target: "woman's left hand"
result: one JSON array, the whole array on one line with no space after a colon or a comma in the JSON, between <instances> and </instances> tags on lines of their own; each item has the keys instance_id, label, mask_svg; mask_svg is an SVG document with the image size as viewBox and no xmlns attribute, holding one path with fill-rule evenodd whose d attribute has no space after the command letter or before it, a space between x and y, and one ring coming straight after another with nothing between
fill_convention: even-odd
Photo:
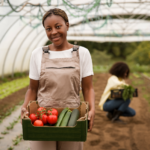
<instances>
[{"instance_id":1,"label":"woman's left hand","mask_svg":"<svg viewBox=\"0 0 150 150\"><path fill-rule=\"evenodd\" d=\"M90 120L89 125L89 129L88 130L89 132L92 131L92 128L94 124L94 120L95 112L94 110L90 110L88 113L88 120Z\"/></svg>"}]
</instances>

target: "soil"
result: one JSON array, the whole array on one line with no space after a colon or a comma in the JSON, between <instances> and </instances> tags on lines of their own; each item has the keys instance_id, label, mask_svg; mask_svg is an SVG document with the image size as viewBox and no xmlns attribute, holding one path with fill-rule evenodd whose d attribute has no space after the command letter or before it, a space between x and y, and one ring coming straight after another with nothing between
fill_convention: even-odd
<instances>
[{"instance_id":1,"label":"soil","mask_svg":"<svg viewBox=\"0 0 150 150\"><path fill-rule=\"evenodd\" d=\"M139 96L131 101L130 106L131 107L136 111L136 115L133 117L123 117L119 118L126 122L126 124L118 123L112 123L106 116L106 112L100 110L98 106L101 95L103 92L107 82L107 80L110 75L108 74L100 74L96 73L94 76L94 80L95 100L95 109L96 107L94 126L91 132L88 132L87 140L84 144L84 150L149 150L150 148L150 114L148 102L143 98L142 94L142 89L145 85L144 92L146 93L150 92L150 80L144 79L144 83L140 85L138 85ZM132 76L133 79L127 80L128 84L129 82L131 85L133 80L138 83L138 80L142 80L140 79L136 79L136 78Z\"/></svg>"},{"instance_id":2,"label":"soil","mask_svg":"<svg viewBox=\"0 0 150 150\"><path fill-rule=\"evenodd\" d=\"M22 103L25 97L25 94L27 90L28 87L24 87L26 88L21 89L14 93L2 99L0 99L0 111L1 109L0 114L0 119L4 116L6 115L4 114L8 113L6 112L15 106L19 104L20 104L21 101Z\"/></svg>"},{"instance_id":3,"label":"soil","mask_svg":"<svg viewBox=\"0 0 150 150\"><path fill-rule=\"evenodd\" d=\"M129 80L126 81L131 84L134 83L134 86L138 88L139 94L139 96L131 101L130 106L131 107L136 111L136 116L132 117L122 117L120 118L126 122L126 124L116 123L112 123L106 116L106 112L100 110L98 106L100 98L103 92L106 85L108 79L110 75L105 73L95 73L93 80L94 87L95 93L95 109L96 107L95 115L94 126L91 132L88 132L87 139L87 140L84 144L84 150L149 150L150 148L150 110L149 103L145 98L149 98L150 86L150 80L140 77L142 78L135 78L134 76ZM27 90L27 87L26 87L1 100L0 101L0 114L1 116L3 111L3 113L7 112L7 110L16 105L22 100L24 99L25 94Z\"/></svg>"}]
</instances>

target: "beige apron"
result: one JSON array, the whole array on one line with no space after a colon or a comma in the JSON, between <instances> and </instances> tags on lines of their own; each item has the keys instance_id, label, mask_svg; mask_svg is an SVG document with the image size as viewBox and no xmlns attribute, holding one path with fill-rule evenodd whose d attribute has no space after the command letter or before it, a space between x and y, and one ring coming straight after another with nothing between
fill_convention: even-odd
<instances>
[{"instance_id":1,"label":"beige apron","mask_svg":"<svg viewBox=\"0 0 150 150\"><path fill-rule=\"evenodd\" d=\"M80 92L80 71L79 52L79 46L74 46L72 52L72 58L61 58L49 59L49 55L51 55L51 53L48 46L44 47L43 48L42 60L41 67L41 72L40 76L38 93L37 100L40 106L43 107L56 107L54 108L63 107L70 107L74 108L79 107L80 103L79 90Z\"/></svg>"},{"instance_id":2,"label":"beige apron","mask_svg":"<svg viewBox=\"0 0 150 150\"><path fill-rule=\"evenodd\" d=\"M52 107L56 108L61 107L69 107L74 108L79 107L80 103L79 90L80 92L80 72L79 51L79 47L74 45L72 53L72 58L61 58L49 59L50 52L48 47L43 47L42 61L41 66L41 71L39 83L38 96L37 100L40 106L43 107ZM83 142L79 142L57 141L30 141L30 146L31 150L82 150L83 148Z\"/></svg>"}]
</instances>

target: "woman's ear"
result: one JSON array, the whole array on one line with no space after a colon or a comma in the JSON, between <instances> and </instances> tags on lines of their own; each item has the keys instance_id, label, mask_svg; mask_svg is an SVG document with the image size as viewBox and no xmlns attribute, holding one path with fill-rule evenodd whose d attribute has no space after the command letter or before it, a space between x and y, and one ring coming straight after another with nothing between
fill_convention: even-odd
<instances>
[{"instance_id":1,"label":"woman's ear","mask_svg":"<svg viewBox=\"0 0 150 150\"><path fill-rule=\"evenodd\" d=\"M69 28L69 24L70 23L66 22L67 30L68 32Z\"/></svg>"}]
</instances>

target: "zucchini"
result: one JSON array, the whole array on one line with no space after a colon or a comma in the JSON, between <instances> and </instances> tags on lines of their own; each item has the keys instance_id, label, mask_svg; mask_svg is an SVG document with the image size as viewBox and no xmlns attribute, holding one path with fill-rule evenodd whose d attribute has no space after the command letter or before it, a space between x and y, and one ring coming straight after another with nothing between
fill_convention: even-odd
<instances>
[{"instance_id":1,"label":"zucchini","mask_svg":"<svg viewBox=\"0 0 150 150\"><path fill-rule=\"evenodd\" d=\"M68 110L66 114L65 115L65 116L62 121L60 126L67 126L68 122L72 112L71 110Z\"/></svg>"},{"instance_id":2,"label":"zucchini","mask_svg":"<svg viewBox=\"0 0 150 150\"><path fill-rule=\"evenodd\" d=\"M59 116L56 124L54 125L58 127L58 125L59 127L64 117L68 110L68 108L64 108L66 109L63 109Z\"/></svg>"},{"instance_id":3,"label":"zucchini","mask_svg":"<svg viewBox=\"0 0 150 150\"><path fill-rule=\"evenodd\" d=\"M75 126L78 118L79 118L79 110L78 109L74 109L72 112L70 119L67 126Z\"/></svg>"}]
</instances>

